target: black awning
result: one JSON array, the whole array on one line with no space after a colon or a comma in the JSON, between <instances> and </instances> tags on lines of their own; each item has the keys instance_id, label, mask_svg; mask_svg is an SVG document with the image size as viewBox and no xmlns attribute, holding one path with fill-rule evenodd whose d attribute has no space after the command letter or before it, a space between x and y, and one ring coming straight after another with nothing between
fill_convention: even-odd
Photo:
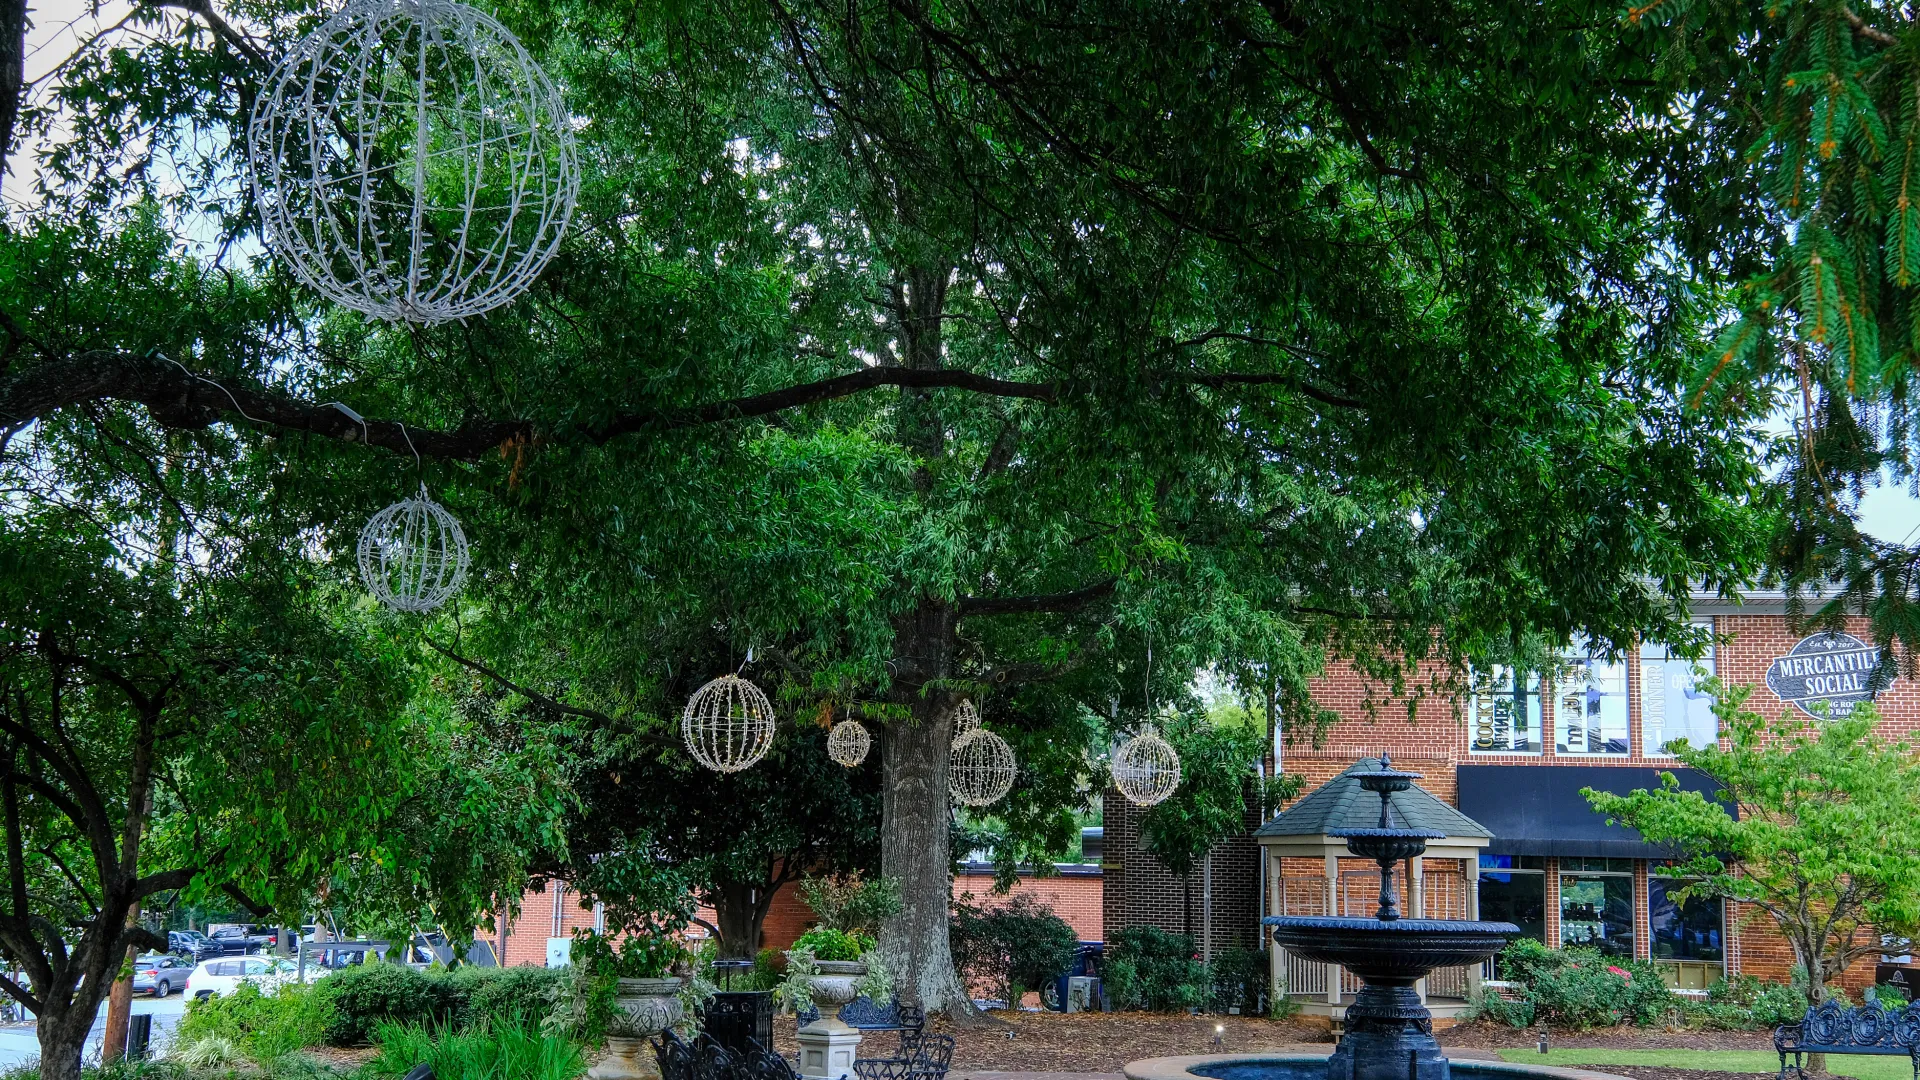
<instances>
[{"instance_id":1,"label":"black awning","mask_svg":"<svg viewBox=\"0 0 1920 1080\"><path fill-rule=\"evenodd\" d=\"M1661 787L1660 772L1673 772L1682 789L1699 791L1711 799L1718 785L1694 769L1580 765L1461 765L1457 766L1458 808L1494 833L1488 852L1511 855L1670 858L1677 853L1644 840L1637 831L1620 825L1610 825L1606 817L1594 811L1580 792L1586 787L1619 794Z\"/></svg>"}]
</instances>

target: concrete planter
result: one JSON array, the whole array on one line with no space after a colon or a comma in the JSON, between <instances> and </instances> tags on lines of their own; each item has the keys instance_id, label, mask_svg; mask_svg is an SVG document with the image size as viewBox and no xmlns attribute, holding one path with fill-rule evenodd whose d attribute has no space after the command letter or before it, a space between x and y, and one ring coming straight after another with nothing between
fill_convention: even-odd
<instances>
[{"instance_id":1,"label":"concrete planter","mask_svg":"<svg viewBox=\"0 0 1920 1080\"><path fill-rule=\"evenodd\" d=\"M855 961L815 961L816 971L809 979L812 996L823 1013L853 1000L857 993L857 985L868 973L867 964Z\"/></svg>"}]
</instances>

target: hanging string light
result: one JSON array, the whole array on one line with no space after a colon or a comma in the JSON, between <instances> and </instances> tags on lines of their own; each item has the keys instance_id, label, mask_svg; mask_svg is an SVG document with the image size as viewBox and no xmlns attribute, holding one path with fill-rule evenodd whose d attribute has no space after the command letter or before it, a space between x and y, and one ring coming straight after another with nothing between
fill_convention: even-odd
<instances>
[{"instance_id":1,"label":"hanging string light","mask_svg":"<svg viewBox=\"0 0 1920 1080\"><path fill-rule=\"evenodd\" d=\"M975 727L952 745L949 766L950 791L955 801L970 807L986 806L1001 800L1010 790L1017 771L1014 754L1009 744L995 733L980 727Z\"/></svg>"},{"instance_id":2,"label":"hanging string light","mask_svg":"<svg viewBox=\"0 0 1920 1080\"><path fill-rule=\"evenodd\" d=\"M1180 760L1175 749L1150 726L1146 731L1129 740L1117 749L1112 760L1110 771L1114 785L1131 803L1143 806L1155 805L1170 797L1177 788L1181 778Z\"/></svg>"},{"instance_id":3,"label":"hanging string light","mask_svg":"<svg viewBox=\"0 0 1920 1080\"><path fill-rule=\"evenodd\" d=\"M511 33L491 16L458 0L353 0L285 54L266 81L250 117L247 157L267 244L300 281L339 304L377 318L427 324L472 316L508 303L528 287L555 253L577 200L578 178L572 122L557 89Z\"/></svg>"},{"instance_id":4,"label":"hanging string light","mask_svg":"<svg viewBox=\"0 0 1920 1080\"><path fill-rule=\"evenodd\" d=\"M952 741L955 746L970 733L980 728L980 717L978 711L970 700L962 700L954 712Z\"/></svg>"},{"instance_id":5,"label":"hanging string light","mask_svg":"<svg viewBox=\"0 0 1920 1080\"><path fill-rule=\"evenodd\" d=\"M417 497L400 500L375 514L362 530L356 553L363 582L372 595L390 609L421 614L437 608L456 593L464 581L469 565L468 544L460 525L451 513L430 498L423 483Z\"/></svg>"},{"instance_id":6,"label":"hanging string light","mask_svg":"<svg viewBox=\"0 0 1920 1080\"><path fill-rule=\"evenodd\" d=\"M759 687L731 673L708 682L693 694L683 712L682 734L689 753L702 765L714 771L729 773L745 770L764 758L772 743L776 726L773 707Z\"/></svg>"},{"instance_id":7,"label":"hanging string light","mask_svg":"<svg viewBox=\"0 0 1920 1080\"><path fill-rule=\"evenodd\" d=\"M827 751L831 760L848 768L857 767L865 760L870 750L871 736L861 724L851 718L839 722L830 730L827 742Z\"/></svg>"}]
</instances>

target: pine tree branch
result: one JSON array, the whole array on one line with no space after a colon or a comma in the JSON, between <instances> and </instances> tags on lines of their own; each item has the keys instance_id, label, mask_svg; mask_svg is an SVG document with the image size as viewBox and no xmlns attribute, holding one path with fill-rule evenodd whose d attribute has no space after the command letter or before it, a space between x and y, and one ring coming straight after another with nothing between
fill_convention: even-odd
<instances>
[{"instance_id":1,"label":"pine tree branch","mask_svg":"<svg viewBox=\"0 0 1920 1080\"><path fill-rule=\"evenodd\" d=\"M1888 45L1897 44L1899 39L1895 35L1871 26L1848 5L1842 4L1840 10L1855 32L1877 43Z\"/></svg>"}]
</instances>

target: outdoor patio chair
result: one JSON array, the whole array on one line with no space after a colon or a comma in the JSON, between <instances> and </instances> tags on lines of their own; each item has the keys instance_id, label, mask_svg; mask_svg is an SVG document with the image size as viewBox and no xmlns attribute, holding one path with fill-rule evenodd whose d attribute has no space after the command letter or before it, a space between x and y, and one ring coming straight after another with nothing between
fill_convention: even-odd
<instances>
[{"instance_id":1,"label":"outdoor patio chair","mask_svg":"<svg viewBox=\"0 0 1920 1080\"><path fill-rule=\"evenodd\" d=\"M669 1028L652 1044L663 1080L694 1080L694 1056L692 1048Z\"/></svg>"},{"instance_id":2,"label":"outdoor patio chair","mask_svg":"<svg viewBox=\"0 0 1920 1080\"><path fill-rule=\"evenodd\" d=\"M741 1074L742 1080L800 1080L799 1075L785 1057L749 1037L747 1051L742 1057Z\"/></svg>"}]
</instances>

